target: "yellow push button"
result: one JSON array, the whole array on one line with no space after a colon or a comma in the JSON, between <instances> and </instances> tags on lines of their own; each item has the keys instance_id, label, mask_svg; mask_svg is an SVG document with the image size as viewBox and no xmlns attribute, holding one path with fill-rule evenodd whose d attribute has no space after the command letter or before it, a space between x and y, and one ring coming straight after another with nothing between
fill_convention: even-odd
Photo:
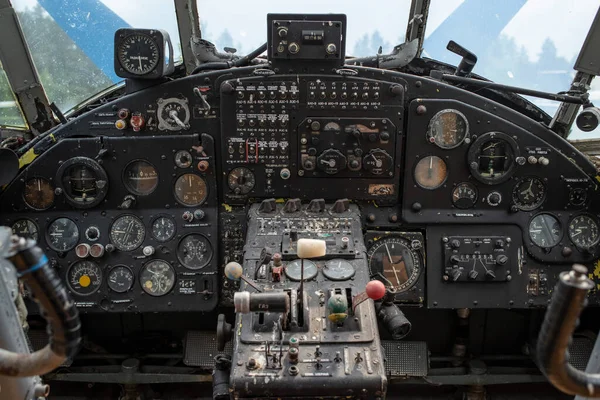
<instances>
[{"instance_id":1,"label":"yellow push button","mask_svg":"<svg viewBox=\"0 0 600 400\"><path fill-rule=\"evenodd\" d=\"M83 275L79 278L79 282L80 286L85 288L89 286L91 284L91 280L89 276L87 275Z\"/></svg>"}]
</instances>

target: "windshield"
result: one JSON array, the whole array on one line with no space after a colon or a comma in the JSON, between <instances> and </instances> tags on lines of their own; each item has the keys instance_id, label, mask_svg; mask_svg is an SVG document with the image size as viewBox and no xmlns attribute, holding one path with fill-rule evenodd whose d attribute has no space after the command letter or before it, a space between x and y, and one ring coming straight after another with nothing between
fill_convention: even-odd
<instances>
[{"instance_id":1,"label":"windshield","mask_svg":"<svg viewBox=\"0 0 600 400\"><path fill-rule=\"evenodd\" d=\"M173 43L175 60L181 60L181 51L173 2L161 0L141 0L133 1L111 0L38 0L12 0L39 76L50 102L54 102L64 112L121 80L114 74L113 59L113 38L115 30L125 27L150 28L165 29L169 34Z\"/></svg>"},{"instance_id":2,"label":"windshield","mask_svg":"<svg viewBox=\"0 0 600 400\"><path fill-rule=\"evenodd\" d=\"M461 58L445 49L448 41L453 40L475 53L479 60L473 72L497 82L551 92L567 91L574 76L573 65L599 5L600 0L569 2L558 0L431 0L423 56L456 65ZM173 0L11 0L18 15L36 67L49 99L65 111L121 80L113 72L113 35L115 30L122 27L156 28L168 31L173 44L176 62L181 60L181 49ZM258 3L245 0L230 0L223 6L215 6L214 0L197 0L203 38L213 42L221 52L226 47L236 48L238 54L247 54L266 41L266 13L344 13L348 16L347 37L347 55L364 56L376 54L380 46L385 54L396 45L403 43L411 4L410 0L375 0L368 7L363 0L310 0L289 4L274 0L262 0ZM14 124L23 124L13 99L1 93L2 77L0 72L0 124L6 121L4 115L10 115ZM560 103L553 101L529 98L552 116ZM600 132L582 133L574 127L571 139L600 137ZM600 80L592 84L591 99L600 103Z\"/></svg>"}]
</instances>

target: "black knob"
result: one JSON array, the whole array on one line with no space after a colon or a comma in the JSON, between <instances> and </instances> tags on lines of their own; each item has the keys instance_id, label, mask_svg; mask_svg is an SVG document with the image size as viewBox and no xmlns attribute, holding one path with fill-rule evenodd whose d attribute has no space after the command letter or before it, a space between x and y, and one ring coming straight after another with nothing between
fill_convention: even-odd
<instances>
[{"instance_id":1,"label":"black knob","mask_svg":"<svg viewBox=\"0 0 600 400\"><path fill-rule=\"evenodd\" d=\"M496 260L497 264L501 265L505 265L508 261L508 256L503 254L501 254L497 256Z\"/></svg>"},{"instance_id":2,"label":"black knob","mask_svg":"<svg viewBox=\"0 0 600 400\"><path fill-rule=\"evenodd\" d=\"M497 248L503 248L505 244L503 240L502 239L498 239L497 241L496 239L495 246Z\"/></svg>"},{"instance_id":3,"label":"black knob","mask_svg":"<svg viewBox=\"0 0 600 400\"><path fill-rule=\"evenodd\" d=\"M308 155L313 156L315 156L317 153L317 149L315 148L309 148L308 151Z\"/></svg>"},{"instance_id":4,"label":"black knob","mask_svg":"<svg viewBox=\"0 0 600 400\"><path fill-rule=\"evenodd\" d=\"M269 199L266 199L262 201L259 207L259 212L262 213L270 213L275 211L276 209L276 200L273 198Z\"/></svg>"},{"instance_id":5,"label":"black knob","mask_svg":"<svg viewBox=\"0 0 600 400\"><path fill-rule=\"evenodd\" d=\"M225 94L229 94L233 92L234 88L229 82L224 82L221 86L221 92Z\"/></svg>"},{"instance_id":6,"label":"black knob","mask_svg":"<svg viewBox=\"0 0 600 400\"><path fill-rule=\"evenodd\" d=\"M411 207L414 212L418 212L421 211L422 207L421 203L417 202L414 202Z\"/></svg>"},{"instance_id":7,"label":"black knob","mask_svg":"<svg viewBox=\"0 0 600 400\"><path fill-rule=\"evenodd\" d=\"M308 160L305 160L303 164L304 169L311 170L314 168L314 165L312 161Z\"/></svg>"},{"instance_id":8,"label":"black knob","mask_svg":"<svg viewBox=\"0 0 600 400\"><path fill-rule=\"evenodd\" d=\"M356 160L355 159L350 162L350 166L352 169L356 169L360 167L360 163Z\"/></svg>"},{"instance_id":9,"label":"black knob","mask_svg":"<svg viewBox=\"0 0 600 400\"><path fill-rule=\"evenodd\" d=\"M404 89L403 86L396 84L397 85L392 85L390 88L390 93L394 96L399 96L403 94L404 93Z\"/></svg>"},{"instance_id":10,"label":"black knob","mask_svg":"<svg viewBox=\"0 0 600 400\"><path fill-rule=\"evenodd\" d=\"M285 204L283 209L284 213L293 213L299 211L300 211L301 205L301 201L298 197L294 199L288 199Z\"/></svg>"},{"instance_id":11,"label":"black knob","mask_svg":"<svg viewBox=\"0 0 600 400\"><path fill-rule=\"evenodd\" d=\"M105 247L105 249L107 253L111 253L114 252L115 248L115 246L114 245L109 243Z\"/></svg>"},{"instance_id":12,"label":"black knob","mask_svg":"<svg viewBox=\"0 0 600 400\"><path fill-rule=\"evenodd\" d=\"M320 141L318 136L312 136L311 138L311 142L313 145L317 145L319 142Z\"/></svg>"},{"instance_id":13,"label":"black knob","mask_svg":"<svg viewBox=\"0 0 600 400\"><path fill-rule=\"evenodd\" d=\"M390 139L390 135L389 132L385 131L382 131L380 135L380 139L383 141L388 141Z\"/></svg>"},{"instance_id":14,"label":"black knob","mask_svg":"<svg viewBox=\"0 0 600 400\"><path fill-rule=\"evenodd\" d=\"M462 271L458 269L456 269L452 271L451 275L451 279L455 282L461 277L462 273Z\"/></svg>"},{"instance_id":15,"label":"black knob","mask_svg":"<svg viewBox=\"0 0 600 400\"><path fill-rule=\"evenodd\" d=\"M334 204L331 210L332 212L337 213L342 213L348 210L349 208L349 200L347 199L338 199Z\"/></svg>"},{"instance_id":16,"label":"black knob","mask_svg":"<svg viewBox=\"0 0 600 400\"><path fill-rule=\"evenodd\" d=\"M309 211L314 213L321 212L325 210L325 200L323 199L314 199L312 200L311 200L308 206Z\"/></svg>"},{"instance_id":17,"label":"black knob","mask_svg":"<svg viewBox=\"0 0 600 400\"><path fill-rule=\"evenodd\" d=\"M461 246L461 242L457 239L453 239L451 242L451 247L457 249Z\"/></svg>"},{"instance_id":18,"label":"black knob","mask_svg":"<svg viewBox=\"0 0 600 400\"><path fill-rule=\"evenodd\" d=\"M452 255L450 258L450 260L452 264L456 264L460 263L461 259L460 261L460 256L456 255Z\"/></svg>"},{"instance_id":19,"label":"black knob","mask_svg":"<svg viewBox=\"0 0 600 400\"><path fill-rule=\"evenodd\" d=\"M377 140L377 135L375 133L371 133L368 138L370 142L376 142Z\"/></svg>"},{"instance_id":20,"label":"black knob","mask_svg":"<svg viewBox=\"0 0 600 400\"><path fill-rule=\"evenodd\" d=\"M310 126L313 131L319 131L321 126L319 121L313 121Z\"/></svg>"},{"instance_id":21,"label":"black knob","mask_svg":"<svg viewBox=\"0 0 600 400\"><path fill-rule=\"evenodd\" d=\"M471 280L476 280L478 275L478 272L475 270L471 270L468 275L468 278Z\"/></svg>"},{"instance_id":22,"label":"black knob","mask_svg":"<svg viewBox=\"0 0 600 400\"><path fill-rule=\"evenodd\" d=\"M491 270L487 270L485 274L487 280L493 280L497 277L496 276L495 272Z\"/></svg>"}]
</instances>

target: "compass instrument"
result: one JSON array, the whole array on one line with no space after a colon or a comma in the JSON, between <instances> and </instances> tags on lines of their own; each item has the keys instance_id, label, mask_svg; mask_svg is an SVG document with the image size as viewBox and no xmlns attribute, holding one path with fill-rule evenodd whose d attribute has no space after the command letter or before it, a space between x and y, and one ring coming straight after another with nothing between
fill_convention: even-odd
<instances>
[{"instance_id":1,"label":"compass instrument","mask_svg":"<svg viewBox=\"0 0 600 400\"><path fill-rule=\"evenodd\" d=\"M417 280L421 272L421 262L417 253L411 248L411 244L405 239L398 237L387 237L377 241L372 245L367 254L368 258L368 265L371 278L381 280L388 287L392 288L397 292L403 292L409 289Z\"/></svg>"}]
</instances>

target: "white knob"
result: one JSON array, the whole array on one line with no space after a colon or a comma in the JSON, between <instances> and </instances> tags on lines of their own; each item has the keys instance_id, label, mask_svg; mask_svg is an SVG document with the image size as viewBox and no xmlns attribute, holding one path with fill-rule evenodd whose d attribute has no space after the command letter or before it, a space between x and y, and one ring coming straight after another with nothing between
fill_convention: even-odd
<instances>
[{"instance_id":1,"label":"white knob","mask_svg":"<svg viewBox=\"0 0 600 400\"><path fill-rule=\"evenodd\" d=\"M311 258L320 257L326 255L326 242L323 240L311 239L307 239L303 238L298 240L297 247L297 254L299 258Z\"/></svg>"},{"instance_id":2,"label":"white knob","mask_svg":"<svg viewBox=\"0 0 600 400\"><path fill-rule=\"evenodd\" d=\"M544 157L540 157L538 161L541 165L545 166L549 165L549 161L550 162L548 158Z\"/></svg>"},{"instance_id":3,"label":"white knob","mask_svg":"<svg viewBox=\"0 0 600 400\"><path fill-rule=\"evenodd\" d=\"M154 254L155 250L153 246L145 246L142 251L145 257L146 256L150 256Z\"/></svg>"}]
</instances>

